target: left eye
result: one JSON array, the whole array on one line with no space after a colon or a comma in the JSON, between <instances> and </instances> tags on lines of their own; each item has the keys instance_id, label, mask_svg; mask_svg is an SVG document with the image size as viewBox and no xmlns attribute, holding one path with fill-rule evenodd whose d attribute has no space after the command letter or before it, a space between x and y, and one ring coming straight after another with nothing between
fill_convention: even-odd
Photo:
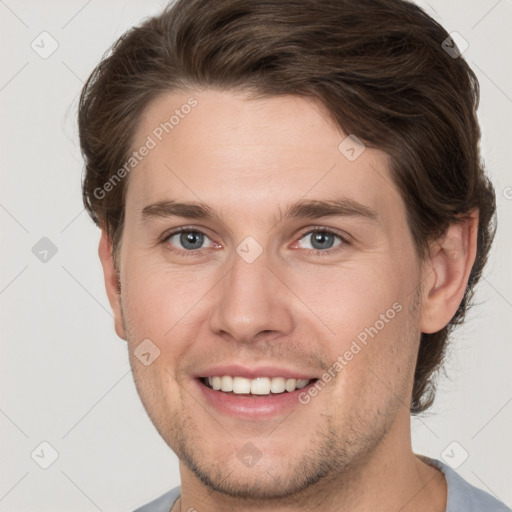
<instances>
[{"instance_id":1,"label":"left eye","mask_svg":"<svg viewBox=\"0 0 512 512\"><path fill-rule=\"evenodd\" d=\"M188 231L182 231L171 235L167 238L167 242L176 247L190 251L199 249L203 248L203 244L206 242L210 244L206 247L212 246L212 241L203 233L198 231L190 230Z\"/></svg>"},{"instance_id":2,"label":"left eye","mask_svg":"<svg viewBox=\"0 0 512 512\"><path fill-rule=\"evenodd\" d=\"M342 241L343 241L340 236L335 234L328 231L322 231L318 230L316 231L312 231L304 235L299 241L302 248L308 249L319 250L323 250L330 249L339 245L341 245Z\"/></svg>"}]
</instances>

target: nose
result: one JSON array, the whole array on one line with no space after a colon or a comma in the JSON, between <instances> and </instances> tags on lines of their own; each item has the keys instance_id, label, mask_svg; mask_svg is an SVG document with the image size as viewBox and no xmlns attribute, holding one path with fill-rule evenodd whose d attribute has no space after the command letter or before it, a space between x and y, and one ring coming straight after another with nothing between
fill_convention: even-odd
<instances>
[{"instance_id":1,"label":"nose","mask_svg":"<svg viewBox=\"0 0 512 512\"><path fill-rule=\"evenodd\" d=\"M212 314L210 318L210 328L216 334L243 343L253 343L260 339L271 340L283 335L290 334L294 326L293 316L291 309L293 302L291 293L277 275L278 269L270 267L270 258L264 253L254 261L249 263L237 254L233 255L234 262L231 269L215 290L216 295Z\"/></svg>"}]
</instances>

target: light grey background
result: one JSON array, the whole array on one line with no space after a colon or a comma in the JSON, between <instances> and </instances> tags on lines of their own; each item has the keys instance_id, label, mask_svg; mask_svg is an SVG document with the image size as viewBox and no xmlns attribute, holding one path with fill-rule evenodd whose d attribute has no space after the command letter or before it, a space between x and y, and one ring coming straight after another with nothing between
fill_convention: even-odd
<instances>
[{"instance_id":1,"label":"light grey background","mask_svg":"<svg viewBox=\"0 0 512 512\"><path fill-rule=\"evenodd\" d=\"M159 11L165 2L153 0L56 0L52 1L0 0L0 47L1 175L0 198L1 246L0 298L1 318L0 391L0 511L129 511L179 483L177 460L152 427L138 399L129 369L125 343L116 337L97 256L99 232L83 211L80 188L82 165L77 139L76 118L77 99L83 83L106 49L130 26ZM457 30L470 45L464 54L480 78L482 98L479 112L483 133L482 149L484 158L496 187L500 222L494 252L475 300L479 303L452 342L446 378L441 378L436 406L426 415L412 421L415 451L459 465L460 475L512 506L512 384L510 376L512 357L512 279L510 268L512 221L511 127L512 105L512 38L512 4L511 0L433 1L420 4L450 32ZM44 246L34 246L45 236L58 248L54 256ZM55 52L44 59L31 47L32 41L39 53L50 52L54 40L59 44ZM59 456L47 470L39 466L52 463L52 448Z\"/></svg>"}]
</instances>

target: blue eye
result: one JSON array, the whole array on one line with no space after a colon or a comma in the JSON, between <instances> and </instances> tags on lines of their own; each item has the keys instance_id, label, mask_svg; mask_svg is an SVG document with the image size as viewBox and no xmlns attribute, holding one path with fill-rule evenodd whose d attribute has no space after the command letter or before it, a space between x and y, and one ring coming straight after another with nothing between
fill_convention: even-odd
<instances>
[{"instance_id":1,"label":"blue eye","mask_svg":"<svg viewBox=\"0 0 512 512\"><path fill-rule=\"evenodd\" d=\"M172 234L167 237L166 241L179 249L184 249L188 251L192 251L204 248L203 245L206 240L210 242L209 248L211 245L211 240L203 233L198 231L192 230L183 230Z\"/></svg>"},{"instance_id":2,"label":"blue eye","mask_svg":"<svg viewBox=\"0 0 512 512\"><path fill-rule=\"evenodd\" d=\"M210 239L207 235L200 231L193 229L180 229L168 235L163 241L168 247L168 249L181 254L193 254L198 255L203 254L202 249L220 249L223 247ZM328 230L324 229L314 229L302 235L300 239L296 242L299 248L315 251L322 253L329 253L338 247L347 243L343 237Z\"/></svg>"},{"instance_id":3,"label":"blue eye","mask_svg":"<svg viewBox=\"0 0 512 512\"><path fill-rule=\"evenodd\" d=\"M300 243L301 247L306 249L321 250L327 250L340 245L343 241L340 236L328 231L322 230L315 230L307 233L300 239ZM303 242L303 240L309 240L309 242Z\"/></svg>"}]
</instances>

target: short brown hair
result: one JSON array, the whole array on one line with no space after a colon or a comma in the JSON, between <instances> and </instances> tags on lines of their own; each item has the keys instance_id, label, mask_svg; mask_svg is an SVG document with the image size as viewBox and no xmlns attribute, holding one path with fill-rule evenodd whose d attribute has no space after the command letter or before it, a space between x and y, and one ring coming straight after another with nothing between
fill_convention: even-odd
<instances>
[{"instance_id":1,"label":"short brown hair","mask_svg":"<svg viewBox=\"0 0 512 512\"><path fill-rule=\"evenodd\" d=\"M446 52L449 33L415 4L402 0L179 0L158 15L127 31L114 45L92 73L82 91L78 113L81 148L85 162L83 201L93 220L107 230L115 248L120 244L124 218L124 200L127 178L102 197L97 192L127 161L140 115L157 94L190 88L241 89L258 96L297 95L319 99L345 133L354 134L368 146L377 147L390 155L392 177L406 204L409 224L420 259L425 257L428 243L441 235L449 224L474 211L479 210L478 250L464 298L451 322L439 332L421 336L410 412L419 414L432 404L435 389L433 375L442 363L450 329L462 322L476 283L480 279L495 230L495 192L485 175L479 149L480 132L476 112L480 96L477 78L456 48Z\"/></svg>"}]
</instances>

